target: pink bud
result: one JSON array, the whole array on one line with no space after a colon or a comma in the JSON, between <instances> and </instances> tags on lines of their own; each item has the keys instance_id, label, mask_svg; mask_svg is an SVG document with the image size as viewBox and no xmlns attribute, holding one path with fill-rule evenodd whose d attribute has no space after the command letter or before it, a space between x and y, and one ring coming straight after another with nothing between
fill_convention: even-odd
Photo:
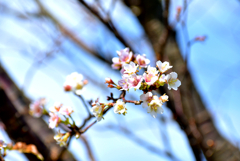
<instances>
[{"instance_id":1,"label":"pink bud","mask_svg":"<svg viewBox=\"0 0 240 161\"><path fill-rule=\"evenodd\" d=\"M115 87L111 84L108 84L109 89L110 88L114 88Z\"/></svg>"},{"instance_id":2,"label":"pink bud","mask_svg":"<svg viewBox=\"0 0 240 161\"><path fill-rule=\"evenodd\" d=\"M88 84L88 80L84 80L83 83L84 85Z\"/></svg>"},{"instance_id":3,"label":"pink bud","mask_svg":"<svg viewBox=\"0 0 240 161\"><path fill-rule=\"evenodd\" d=\"M65 85L64 88L65 91L71 91L72 89L73 88L69 85Z\"/></svg>"},{"instance_id":4,"label":"pink bud","mask_svg":"<svg viewBox=\"0 0 240 161\"><path fill-rule=\"evenodd\" d=\"M105 78L105 83L110 84L114 84L114 83L111 78Z\"/></svg>"}]
</instances>

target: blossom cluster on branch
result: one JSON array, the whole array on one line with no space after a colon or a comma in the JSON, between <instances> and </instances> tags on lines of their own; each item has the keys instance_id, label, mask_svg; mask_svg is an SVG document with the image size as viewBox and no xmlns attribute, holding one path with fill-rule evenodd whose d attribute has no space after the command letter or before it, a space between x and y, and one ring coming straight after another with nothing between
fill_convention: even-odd
<instances>
[{"instance_id":1,"label":"blossom cluster on branch","mask_svg":"<svg viewBox=\"0 0 240 161\"><path fill-rule=\"evenodd\" d=\"M163 110L162 106L164 102L168 101L168 97L165 93L161 96L153 95L152 91L158 89L158 88L167 84L170 91L172 89L177 90L181 83L177 78L177 73L173 72L167 74L166 72L173 67L167 62L156 61L156 67L152 67L149 65L150 61L145 55L134 55L128 48L122 49L124 50L117 51L118 57L113 58L112 68L119 70L123 78L116 83L110 78L105 78L105 83L107 83L109 88L117 88L121 93L118 98L114 98L112 93L106 99L113 102L109 103L101 103L98 99L91 104L91 108L90 110L83 97L82 96L82 89L87 84L87 80L83 80L83 76L76 72L74 72L67 76L63 86L65 91L67 92L71 91L82 100L85 107L88 111L88 117L86 118L81 126L77 126L71 115L74 112L71 107L59 103L55 103L48 111L44 108L46 102L45 99L41 99L31 104L30 105L30 114L36 117L40 117L43 115L49 116L49 128L53 129L59 125L66 131L63 133L59 131L54 137L54 138L60 146L67 146L72 136L75 135L77 139L81 134L85 132L93 125L103 119L106 112L113 108L114 113L126 115L127 111L126 103L132 103L136 105L142 104L142 108L147 108L147 112L156 119L157 114L162 114ZM144 93L139 96L140 100L125 100L126 93L131 90L129 89L140 90ZM88 122L92 117L96 117L97 120L85 127ZM146 70L139 71L143 69Z\"/></svg>"},{"instance_id":2,"label":"blossom cluster on branch","mask_svg":"<svg viewBox=\"0 0 240 161\"><path fill-rule=\"evenodd\" d=\"M173 67L169 65L169 62L165 62L157 61L156 63L156 67L152 67L149 65L150 61L145 55L134 55L128 48L122 49L124 50L117 51L118 57L115 57L111 60L113 61L112 68L120 70L120 72L122 75L122 79L118 81L118 84L114 83L112 79L106 77L106 82L109 88L116 88L119 90L123 90L128 91L132 88L135 90L140 90L144 93L140 96L140 100L144 103L142 103L143 108L148 107L147 112L151 114L155 118L158 113L163 113L162 106L164 102L168 101L168 96L165 94L159 97L155 95L153 95L151 91L157 89L161 86L168 85L168 89L170 90L172 89L177 90L181 83L177 78L177 72L172 72L168 74L163 74ZM121 113L126 114L126 108L124 103L125 102L123 98L123 101L119 100L116 102L123 102L121 105L115 105L114 112L117 113ZM142 73L144 74L139 74L142 67L147 69Z\"/></svg>"}]
</instances>

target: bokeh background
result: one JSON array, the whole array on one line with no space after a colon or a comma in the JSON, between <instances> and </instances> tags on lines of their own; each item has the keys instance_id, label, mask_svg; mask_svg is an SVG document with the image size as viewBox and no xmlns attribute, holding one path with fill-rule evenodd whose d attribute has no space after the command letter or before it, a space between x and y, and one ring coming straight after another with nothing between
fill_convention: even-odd
<instances>
[{"instance_id":1,"label":"bokeh background","mask_svg":"<svg viewBox=\"0 0 240 161\"><path fill-rule=\"evenodd\" d=\"M145 11L139 7L143 2L138 0L128 2L136 4L132 6L121 0L60 0L56 1L52 0L0 0L0 59L2 67L26 97L33 101L43 97L47 99L47 108L51 107L56 101L72 106L74 110L73 117L79 127L87 116L87 112L78 97L71 93L64 92L63 84L67 75L76 71L82 74L89 82L85 88L83 96L87 102L99 98L101 102L106 102L106 98L112 91L116 96L120 93L115 89L110 89L104 84L106 76L116 81L122 78L119 72L110 68L111 58L117 56L116 51L126 47L116 34L115 29L120 36L135 53L145 54L151 61L151 66L155 65L157 52L145 28L138 19ZM168 25L175 31L174 36L181 54L186 63L194 84L201 97L204 104L211 116L218 133L239 150L240 135L239 118L240 112L238 103L240 94L239 78L240 20L240 1L236 0L227 1L223 0L191 0L187 1L181 0L171 0L168 11ZM103 120L95 125L84 134L88 141L95 160L108 161L137 160L141 161L150 160L161 160L166 161L170 160L191 161L196 160L187 136L175 120L175 116L165 105L163 114L154 119L142 107L128 104L128 112L126 116L117 115L112 111L106 114ZM80 139L72 139L68 149L74 156L75 160L91 160L84 144ZM7 154L6 160L29 160L22 154L12 151ZM152 21L147 24L159 29L164 35L164 21ZM131 90L127 94L129 99L139 100L140 91ZM167 1L158 1L164 9L156 11L163 20ZM7 142L12 141L3 127L0 134L1 139ZM181 6L180 21L176 20L177 10ZM205 41L195 41L195 37L205 37ZM110 30L107 26L114 27L114 31ZM48 118L43 118L47 126ZM201 151L202 160L206 159ZM156 3L152 0L146 3ZM98 15L93 15L93 11Z\"/></svg>"}]
</instances>

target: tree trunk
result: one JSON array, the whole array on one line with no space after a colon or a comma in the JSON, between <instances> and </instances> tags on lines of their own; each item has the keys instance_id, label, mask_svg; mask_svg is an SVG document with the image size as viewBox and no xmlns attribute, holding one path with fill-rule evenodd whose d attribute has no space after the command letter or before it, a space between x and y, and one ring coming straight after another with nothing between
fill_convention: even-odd
<instances>
[{"instance_id":1,"label":"tree trunk","mask_svg":"<svg viewBox=\"0 0 240 161\"><path fill-rule=\"evenodd\" d=\"M137 17L145 30L155 51L157 58L166 59L170 61L171 65L173 65L173 70L177 72L182 83L179 91L169 91L165 88L161 89L161 92L170 95L170 99L168 106L172 111L177 121L188 137L191 146L195 156L196 160L201 160L201 150L208 161L231 161L240 160L240 151L228 141L220 135L216 129L212 119L203 102L196 88L195 87L190 74L182 57L177 43L175 37L175 31L168 26L167 17L168 19L168 9L163 9L160 0L151 0L147 1L141 0L124 0L127 6L133 9L133 12L138 11ZM169 1L165 0L165 6L169 5Z\"/></svg>"}]
</instances>

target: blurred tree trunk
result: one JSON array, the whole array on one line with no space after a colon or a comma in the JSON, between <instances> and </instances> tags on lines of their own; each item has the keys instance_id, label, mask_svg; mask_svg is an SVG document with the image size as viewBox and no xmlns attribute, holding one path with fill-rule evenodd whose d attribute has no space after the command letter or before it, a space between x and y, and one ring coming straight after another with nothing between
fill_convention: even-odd
<instances>
[{"instance_id":1,"label":"blurred tree trunk","mask_svg":"<svg viewBox=\"0 0 240 161\"><path fill-rule=\"evenodd\" d=\"M43 155L45 161L60 160L66 160L71 161L75 160L72 155L72 154L68 152L65 148L61 148L56 142L53 138L54 134L52 130L48 128L48 126L43 120L38 118L34 118L28 114L28 109L30 101L17 87L8 75L4 69L0 65L0 120L4 123L6 127L6 131L11 139L15 142L19 141L24 142L28 144L33 144L37 147L39 152ZM27 158L32 161L39 160L32 154L26 154Z\"/></svg>"},{"instance_id":2,"label":"blurred tree trunk","mask_svg":"<svg viewBox=\"0 0 240 161\"><path fill-rule=\"evenodd\" d=\"M124 0L127 6L129 6L138 18L150 40L155 51L157 58L162 60L169 60L174 69L179 75L180 80L182 80L182 84L180 87L180 91L169 91L165 88L160 91L169 95L170 95L170 100L168 106L172 111L177 121L188 137L191 146L196 159L197 160L201 160L201 150L208 161L231 161L240 160L240 151L228 141L222 137L216 129L212 119L195 87L190 74L182 57L175 37L175 32L168 24L168 8L164 9L160 0L151 0L147 1L141 0ZM169 7L169 0L165 0L164 5Z\"/></svg>"}]
</instances>

